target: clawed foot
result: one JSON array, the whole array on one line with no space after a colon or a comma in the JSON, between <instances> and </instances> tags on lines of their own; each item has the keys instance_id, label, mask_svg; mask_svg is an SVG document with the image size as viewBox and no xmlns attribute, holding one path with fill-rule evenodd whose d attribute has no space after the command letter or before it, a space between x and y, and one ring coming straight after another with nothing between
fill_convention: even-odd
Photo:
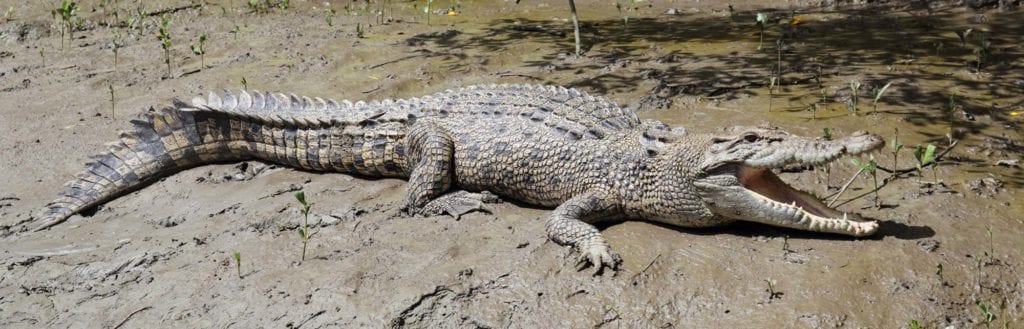
<instances>
[{"instance_id":1,"label":"clawed foot","mask_svg":"<svg viewBox=\"0 0 1024 329\"><path fill-rule=\"evenodd\" d=\"M613 271L617 271L622 260L618 253L614 252L606 242L602 241L596 241L593 243L585 243L579 247L580 255L576 266L578 272L592 265L595 269L593 275L600 275L606 266Z\"/></svg>"},{"instance_id":2,"label":"clawed foot","mask_svg":"<svg viewBox=\"0 0 1024 329\"><path fill-rule=\"evenodd\" d=\"M427 216L432 216L446 214L458 219L465 214L476 211L491 213L490 209L484 205L501 201L496 195L486 191L475 193L464 191L458 191L441 196L427 203L418 213Z\"/></svg>"}]
</instances>

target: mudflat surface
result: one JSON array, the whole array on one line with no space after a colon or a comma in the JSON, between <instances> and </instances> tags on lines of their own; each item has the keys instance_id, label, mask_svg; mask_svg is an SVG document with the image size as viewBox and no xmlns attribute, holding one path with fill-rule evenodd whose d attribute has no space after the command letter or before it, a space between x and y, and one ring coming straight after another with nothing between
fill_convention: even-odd
<instances>
[{"instance_id":1,"label":"mudflat surface","mask_svg":"<svg viewBox=\"0 0 1024 329\"><path fill-rule=\"evenodd\" d=\"M736 6L692 1L621 3L580 3L584 55L573 55L571 24L563 2L466 2L450 17L447 3L434 2L429 26L421 2L338 3L291 1L291 8L255 13L241 1L144 3L120 0L116 18L111 1L82 1L79 26L64 47L48 1L0 1L0 121L0 328L179 327L476 327L480 328L621 327L744 327L907 328L914 319L925 328L1024 327L1024 213L1021 169L1024 74L1021 10L972 9L951 3L819 6L817 1L758 1ZM494 204L492 214L475 213L462 217L405 218L398 213L404 181L296 171L257 162L199 167L168 177L45 232L30 234L34 214L133 117L175 98L188 99L212 91L243 88L247 88L353 100L413 97L475 83L539 83L569 86L605 96L652 118L695 131L713 131L728 125L774 124L799 135L818 136L828 127L839 137L864 128L906 144L895 159L887 150L875 156L882 167L912 167L914 145L935 144L941 153L953 139L960 141L933 170L899 176L879 191L880 208L869 195L839 206L882 221L877 237L854 239L742 223L718 229L681 229L634 221L603 227L603 233L624 259L623 270L598 276L574 270L574 253L545 239L543 222L549 210L511 203ZM823 196L835 194L857 169L845 160L830 167L782 173L786 182ZM313 204L310 219L317 230L303 262L297 226L302 217L291 193L301 190ZM156 34L161 10L171 19L170 75ZM978 71L977 39L957 37L968 29L988 36L990 54ZM872 190L872 177L863 174L851 182L840 203ZM205 70L190 49L206 33ZM762 51L755 13L769 13ZM782 66L781 82L769 93L771 71ZM873 91L893 82L873 111ZM242 256L239 268L231 258L236 251ZM119 43L116 69L112 40Z\"/></svg>"}]
</instances>

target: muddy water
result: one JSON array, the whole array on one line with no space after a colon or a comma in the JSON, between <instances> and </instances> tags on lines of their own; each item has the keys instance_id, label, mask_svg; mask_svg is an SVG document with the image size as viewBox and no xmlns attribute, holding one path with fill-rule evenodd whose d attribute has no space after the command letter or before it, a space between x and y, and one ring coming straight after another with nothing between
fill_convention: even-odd
<instances>
[{"instance_id":1,"label":"muddy water","mask_svg":"<svg viewBox=\"0 0 1024 329\"><path fill-rule=\"evenodd\" d=\"M238 3L224 2L172 12L172 78L167 78L153 18L143 18L142 28L126 34L117 70L113 70L108 9L86 0L80 15L86 19L69 51L62 51L45 4L0 1L0 9L13 8L14 19L2 20L1 103L0 137L0 224L3 228L0 327L227 326L577 327L908 327L912 319L927 327L983 327L979 302L992 307L994 327L1024 325L1024 276L1021 271L1024 225L1019 193L1024 179L1019 167L996 166L997 161L1021 159L1022 49L1020 11L970 10L937 3L930 9L907 5L818 7L814 3L761 1L734 6L696 1L642 2L636 11L617 11L612 3L579 3L585 54L576 57L563 3L463 2L457 16L443 15L448 3L435 2L431 24L426 26L421 4L386 4L388 23L380 26L371 14L336 3L329 27L323 2L293 1L293 8L255 15ZM625 260L623 271L596 277L573 270L573 254L545 239L542 224L548 211L509 203L495 205L492 214L474 214L461 218L403 218L397 211L404 183L270 168L257 173L226 165L198 168L174 175L55 229L35 236L19 232L34 210L49 201L60 186L132 116L175 96L187 99L213 89L240 88L244 77L248 88L352 99L412 97L474 83L544 83L577 87L636 109L645 117L704 133L735 125L774 125L799 135L820 136L826 127L839 136L866 129L890 137L899 128L898 167L911 166L913 145L949 146L949 95L954 95L953 137L960 141L934 171L902 176L880 190L880 210L869 195L839 207L883 220L878 237L856 240L747 224L696 231L633 221L604 227L604 234ZM782 173L783 179L822 196L832 194L855 173L855 166L841 161L829 169ZM306 261L297 259L301 244L293 232L300 217L290 193L301 188L314 203L312 222L318 229ZM973 47L961 43L956 31L988 31L993 55L980 73L974 67ZM202 32L210 36L204 71L188 48ZM872 183L868 175L854 180L841 201L869 191ZM760 52L755 12L771 13ZM769 93L769 78L780 63L776 40L782 37L781 82ZM856 114L852 109L851 79L861 81ZM873 112L873 90L892 82ZM875 155L881 166L892 167L891 153ZM115 88L115 115L110 115L108 86ZM171 2L165 7L148 4L150 11L189 4ZM240 268L229 257L236 251L243 255ZM122 16L140 4L124 2Z\"/></svg>"}]
</instances>

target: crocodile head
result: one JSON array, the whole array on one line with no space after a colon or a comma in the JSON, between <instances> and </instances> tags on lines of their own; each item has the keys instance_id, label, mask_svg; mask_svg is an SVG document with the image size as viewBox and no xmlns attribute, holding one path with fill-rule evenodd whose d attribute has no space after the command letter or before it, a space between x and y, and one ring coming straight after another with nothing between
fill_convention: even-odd
<instances>
[{"instance_id":1,"label":"crocodile head","mask_svg":"<svg viewBox=\"0 0 1024 329\"><path fill-rule=\"evenodd\" d=\"M880 149L885 143L878 135L859 132L845 138L831 141L794 136L777 129L745 129L736 135L713 137L700 165L698 176L694 183L701 199L713 213L726 218L752 221L778 226L814 231L836 233L857 236L871 235L878 229L877 221L862 221L860 215L844 213L830 207L813 195L789 186L771 171L788 166L814 166L823 165L847 155L855 155Z\"/></svg>"}]
</instances>

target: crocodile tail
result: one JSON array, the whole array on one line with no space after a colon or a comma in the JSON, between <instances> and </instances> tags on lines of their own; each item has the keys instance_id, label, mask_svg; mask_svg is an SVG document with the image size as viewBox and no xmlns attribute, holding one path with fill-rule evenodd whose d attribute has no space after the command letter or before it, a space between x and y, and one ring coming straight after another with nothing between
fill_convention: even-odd
<instances>
[{"instance_id":1,"label":"crocodile tail","mask_svg":"<svg viewBox=\"0 0 1024 329\"><path fill-rule=\"evenodd\" d=\"M146 113L139 119L131 121L133 128L130 132L120 131L118 141L107 144L107 151L92 157L75 179L66 183L58 198L46 205L43 211L40 224L34 231L42 230L61 223L74 214L139 188L167 174L208 163L245 159L249 154L244 150L230 149L228 143L231 133L230 118L206 112L191 112L188 104L175 100L172 105L155 112Z\"/></svg>"}]
</instances>

